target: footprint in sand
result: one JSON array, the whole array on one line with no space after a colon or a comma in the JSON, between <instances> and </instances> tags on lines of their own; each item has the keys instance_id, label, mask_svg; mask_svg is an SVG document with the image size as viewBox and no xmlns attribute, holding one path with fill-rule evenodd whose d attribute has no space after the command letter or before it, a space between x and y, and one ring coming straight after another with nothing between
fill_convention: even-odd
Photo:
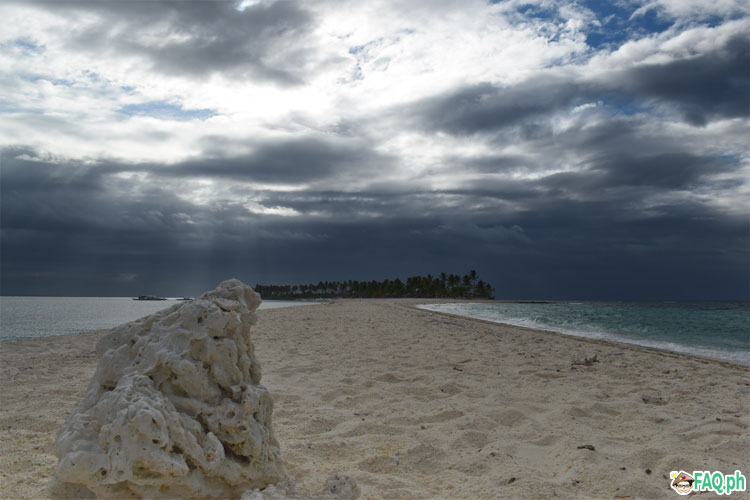
<instances>
[{"instance_id":1,"label":"footprint in sand","mask_svg":"<svg viewBox=\"0 0 750 500\"><path fill-rule=\"evenodd\" d=\"M513 427L524 424L528 419L523 412L516 410L512 409L500 413L497 417L497 422L501 425L509 427Z\"/></svg>"},{"instance_id":2,"label":"footprint in sand","mask_svg":"<svg viewBox=\"0 0 750 500\"><path fill-rule=\"evenodd\" d=\"M356 437L372 435L395 436L402 434L404 429L388 425L367 422L358 424L352 429L346 432L339 434L339 437L345 438L350 437Z\"/></svg>"},{"instance_id":3,"label":"footprint in sand","mask_svg":"<svg viewBox=\"0 0 750 500\"><path fill-rule=\"evenodd\" d=\"M380 474L394 474L400 472L398 460L396 457L384 455L372 456L365 459L358 463L357 466L362 470L373 473Z\"/></svg>"},{"instance_id":4,"label":"footprint in sand","mask_svg":"<svg viewBox=\"0 0 750 500\"><path fill-rule=\"evenodd\" d=\"M382 375L378 377L376 377L373 379L380 382L393 383L399 383L403 381L404 380L400 379L394 375L389 373L389 374Z\"/></svg>"},{"instance_id":5,"label":"footprint in sand","mask_svg":"<svg viewBox=\"0 0 750 500\"><path fill-rule=\"evenodd\" d=\"M554 379L563 378L567 376L567 374L560 372L542 371L540 372L535 372L534 375L546 379Z\"/></svg>"},{"instance_id":6,"label":"footprint in sand","mask_svg":"<svg viewBox=\"0 0 750 500\"><path fill-rule=\"evenodd\" d=\"M353 387L342 387L322 394L320 398L322 402L330 403L334 401L338 400L347 396L354 396L358 395L360 391Z\"/></svg>"},{"instance_id":7,"label":"footprint in sand","mask_svg":"<svg viewBox=\"0 0 750 500\"><path fill-rule=\"evenodd\" d=\"M445 394L430 386L415 386L407 385L405 386L398 386L397 392L421 401L428 401L445 396Z\"/></svg>"},{"instance_id":8,"label":"footprint in sand","mask_svg":"<svg viewBox=\"0 0 750 500\"><path fill-rule=\"evenodd\" d=\"M481 432L470 430L471 431L466 431L460 434L458 438L453 441L451 445L451 449L462 450L473 449L473 450L481 448L487 444L488 440L487 436Z\"/></svg>"},{"instance_id":9,"label":"footprint in sand","mask_svg":"<svg viewBox=\"0 0 750 500\"><path fill-rule=\"evenodd\" d=\"M560 436L552 435L547 435L535 440L530 441L530 443L539 446L550 446L556 443L560 440Z\"/></svg>"},{"instance_id":10,"label":"footprint in sand","mask_svg":"<svg viewBox=\"0 0 750 500\"><path fill-rule=\"evenodd\" d=\"M423 423L434 423L443 422L455 419L463 416L465 414L458 410L447 410L436 414L418 419Z\"/></svg>"},{"instance_id":11,"label":"footprint in sand","mask_svg":"<svg viewBox=\"0 0 750 500\"><path fill-rule=\"evenodd\" d=\"M410 449L400 461L405 470L426 474L434 473L435 470L440 470L441 466L440 461L446 456L446 452L440 448L429 444L420 444L414 448Z\"/></svg>"},{"instance_id":12,"label":"footprint in sand","mask_svg":"<svg viewBox=\"0 0 750 500\"><path fill-rule=\"evenodd\" d=\"M319 417L314 417L306 422L302 427L303 433L309 435L317 435L329 432L339 424L343 420L338 419Z\"/></svg>"},{"instance_id":13,"label":"footprint in sand","mask_svg":"<svg viewBox=\"0 0 750 500\"><path fill-rule=\"evenodd\" d=\"M590 417L590 412L580 407L573 407L568 410L569 415L573 416L574 417Z\"/></svg>"},{"instance_id":14,"label":"footprint in sand","mask_svg":"<svg viewBox=\"0 0 750 500\"><path fill-rule=\"evenodd\" d=\"M600 403L596 403L591 406L591 410L596 412L603 416L614 417L618 416L623 413L604 404Z\"/></svg>"}]
</instances>

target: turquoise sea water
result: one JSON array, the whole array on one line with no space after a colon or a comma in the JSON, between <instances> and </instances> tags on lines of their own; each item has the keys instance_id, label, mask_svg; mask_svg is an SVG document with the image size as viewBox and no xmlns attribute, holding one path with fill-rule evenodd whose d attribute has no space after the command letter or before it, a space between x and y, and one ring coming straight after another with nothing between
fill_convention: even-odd
<instances>
[{"instance_id":1,"label":"turquoise sea water","mask_svg":"<svg viewBox=\"0 0 750 500\"><path fill-rule=\"evenodd\" d=\"M750 365L750 303L746 302L557 302L553 303L453 303L422 305L421 308L477 318L496 322L552 331L583 337L608 340L650 347L745 365Z\"/></svg>"},{"instance_id":2,"label":"turquoise sea water","mask_svg":"<svg viewBox=\"0 0 750 500\"><path fill-rule=\"evenodd\" d=\"M51 336L86 332L94 330L111 328L169 307L179 302L175 299L162 301L136 301L131 298L108 297L104 298L78 297L19 297L1 296L0 301L0 342L6 342L35 339ZM260 309L264 309L312 304L312 302L278 301L269 300L261 303Z\"/></svg>"}]
</instances>

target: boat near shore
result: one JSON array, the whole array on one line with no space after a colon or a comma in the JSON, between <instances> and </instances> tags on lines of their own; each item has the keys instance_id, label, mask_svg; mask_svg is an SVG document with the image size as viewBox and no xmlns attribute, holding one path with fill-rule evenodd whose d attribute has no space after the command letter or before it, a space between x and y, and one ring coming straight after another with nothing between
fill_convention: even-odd
<instances>
[{"instance_id":1,"label":"boat near shore","mask_svg":"<svg viewBox=\"0 0 750 500\"><path fill-rule=\"evenodd\" d=\"M142 295L135 298L133 298L133 300L144 301L162 301L167 300L166 298L157 296L149 295Z\"/></svg>"}]
</instances>

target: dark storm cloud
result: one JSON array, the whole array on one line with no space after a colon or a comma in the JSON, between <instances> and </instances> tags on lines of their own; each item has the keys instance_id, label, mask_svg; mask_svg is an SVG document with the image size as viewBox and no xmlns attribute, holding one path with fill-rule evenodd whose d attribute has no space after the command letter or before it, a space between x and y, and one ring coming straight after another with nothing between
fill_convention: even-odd
<instances>
[{"instance_id":1,"label":"dark storm cloud","mask_svg":"<svg viewBox=\"0 0 750 500\"><path fill-rule=\"evenodd\" d=\"M296 2L282 1L260 3L238 11L234 1L185 2L181 1L145 1L141 2L101 1L80 1L36 2L60 12L67 12L74 20L95 13L102 17L101 22L74 31L68 43L76 50L95 53L102 51L114 56L136 55L146 57L151 63L151 69L155 72L193 77L206 77L214 73L224 73L231 76L250 76L286 85L300 84L304 79L309 53L302 41L314 26L314 21L310 13Z\"/></svg>"},{"instance_id":2,"label":"dark storm cloud","mask_svg":"<svg viewBox=\"0 0 750 500\"><path fill-rule=\"evenodd\" d=\"M688 152L683 138L651 131L645 134L648 124L645 117L612 119L582 128L577 127L543 140L530 142L545 153L547 158L553 159L564 154L565 150L576 150L578 159L572 171L545 177L540 182L550 189L564 190L577 196L589 197L607 192L607 196L612 196L611 189L632 189L638 199L655 192L667 193L671 191L703 189L718 197L723 189L728 186L714 179L727 173L731 179L740 175L740 167L736 158Z\"/></svg>"},{"instance_id":3,"label":"dark storm cloud","mask_svg":"<svg viewBox=\"0 0 750 500\"><path fill-rule=\"evenodd\" d=\"M713 118L726 118L747 117L750 104L748 64L750 57L750 48L746 35L736 35L728 40L725 45L703 54L698 54L663 64L647 64L625 71L612 72L607 78L612 87L636 98L653 99L672 103L683 113L685 120L695 125L704 125Z\"/></svg>"},{"instance_id":4,"label":"dark storm cloud","mask_svg":"<svg viewBox=\"0 0 750 500\"><path fill-rule=\"evenodd\" d=\"M731 172L736 169L736 164L728 159L679 153L669 153L646 156L639 156L633 153L624 153L614 157L607 155L597 158L595 172L602 175L595 187L602 188L615 186L652 187L659 190L691 189L697 186L706 186L709 178L718 174Z\"/></svg>"},{"instance_id":5,"label":"dark storm cloud","mask_svg":"<svg viewBox=\"0 0 750 500\"><path fill-rule=\"evenodd\" d=\"M480 134L492 134L511 127L520 127L524 136L531 137L545 130L539 123L559 112L587 102L600 101L615 114L631 114L658 105L676 109L686 121L694 125L704 125L713 119L732 118L748 116L750 77L747 70L747 62L750 58L748 43L744 36L736 35L717 49L660 64L644 64L623 70L609 72L603 79L588 79L556 72L504 87L487 83L466 86L435 97L424 99L405 109L406 122L423 129L441 131L456 135Z\"/></svg>"},{"instance_id":6,"label":"dark storm cloud","mask_svg":"<svg viewBox=\"0 0 750 500\"><path fill-rule=\"evenodd\" d=\"M73 161L60 162L56 160L39 158L30 148L7 148L0 152L2 180L2 227L4 231L49 232L62 235L74 232L96 234L100 231L120 230L131 231L161 231L168 229L179 230L177 222L170 217L192 206L170 193L164 192L155 186L148 186L133 193L133 182L113 175L128 171L128 166L116 163L90 164Z\"/></svg>"},{"instance_id":7,"label":"dark storm cloud","mask_svg":"<svg viewBox=\"0 0 750 500\"><path fill-rule=\"evenodd\" d=\"M733 269L745 269L746 239L744 224L695 202L682 202L678 205L660 207L663 211L649 216L608 200L582 201L562 197L534 196L522 200L524 211L482 209L483 198L476 192L432 192L422 193L435 199L444 196L459 200L461 208L433 205L428 213L422 212L413 194L393 195L385 204L394 208L383 217L371 219L328 219L304 222L327 235L327 239L316 244L291 247L282 253L292 258L293 248L321 257L322 261L312 265L339 279L353 276L339 269L360 269L359 275L370 273L383 276L459 269L475 265L498 289L501 296L585 296L587 287L595 287L600 296L627 298L633 292L658 296L686 297L697 290L695 282L681 291L691 280L699 280L713 290L709 295L742 296L744 283L740 276L732 277ZM361 208L373 208L373 200L380 199L373 193L364 193L360 199L326 200L349 214ZM650 290L643 291L643 283L649 283Z\"/></svg>"},{"instance_id":8,"label":"dark storm cloud","mask_svg":"<svg viewBox=\"0 0 750 500\"><path fill-rule=\"evenodd\" d=\"M236 195L245 193L259 204L292 208L302 215L289 217L250 213L241 201L222 201L220 196L204 204L177 197L182 179L160 176L161 167L149 171L142 165L71 162L39 158L32 149L3 150L2 161L2 247L3 293L136 295L141 293L196 294L231 275L253 282L296 282L326 279L368 279L445 272L463 273L474 267L495 285L499 296L552 298L576 296L630 298L648 283L653 296L686 297L697 290L705 296L742 296L745 284L737 269L745 269L747 238L744 221L731 218L695 200L667 203L649 212L636 208L651 189L668 190L676 184L646 177L629 183L627 192L602 197L602 178L587 186L591 173L582 172L558 185L555 175L527 182L487 182L452 190L433 190L380 182L380 187L347 193L338 189L293 191L248 191L239 180L233 186ZM623 289L606 289L603 279L623 284ZM130 169L147 177L122 178ZM690 280L700 280L700 287L688 286Z\"/></svg>"},{"instance_id":9,"label":"dark storm cloud","mask_svg":"<svg viewBox=\"0 0 750 500\"><path fill-rule=\"evenodd\" d=\"M418 125L433 130L438 130L459 135L494 131L506 127L515 126L531 118L549 114L562 107L569 105L573 99L585 93L569 82L556 77L546 77L510 87L501 88L488 83L468 86L442 96L427 99L417 103L406 114L416 116L419 121Z\"/></svg>"},{"instance_id":10,"label":"dark storm cloud","mask_svg":"<svg viewBox=\"0 0 750 500\"><path fill-rule=\"evenodd\" d=\"M580 159L569 171L546 173L538 168L512 169L513 174L532 174L532 178L485 175L462 183L461 189L447 193L463 197L464 206L474 207L472 217L488 217L509 226L516 224L524 228L531 222L554 217L560 219L544 231L556 233L556 223L566 232L588 231L593 242L604 226L605 235L614 227L626 221L633 224L632 241L628 246L634 248L639 237L648 242L654 236L638 230L638 223L645 230L657 218L672 221L708 219L732 225L737 222L733 217L719 212L710 206L711 200L720 200L742 185L742 165L735 159L680 151L664 137L642 138L636 132L642 123L624 121L618 126L608 123L566 133L563 137L551 139L549 144L531 144L545 152L540 158L554 159L566 149L576 149ZM710 202L687 201L693 196L698 196ZM554 246L565 246L565 238L560 234L561 241ZM605 137L610 134L617 139L608 142ZM601 142L590 141L591 137L601 137ZM498 213L513 215L499 218Z\"/></svg>"},{"instance_id":11,"label":"dark storm cloud","mask_svg":"<svg viewBox=\"0 0 750 500\"><path fill-rule=\"evenodd\" d=\"M304 139L273 141L256 144L251 153L229 157L220 154L221 149L238 143L225 141L220 138L207 138L204 142L208 147L209 157L181 163L173 168L163 169L161 174L172 176L203 177L225 177L254 182L291 184L314 181L322 181L332 177L356 176L372 176L383 173L392 167L393 159L372 150L369 145L356 141L339 141L319 139Z\"/></svg>"},{"instance_id":12,"label":"dark storm cloud","mask_svg":"<svg viewBox=\"0 0 750 500\"><path fill-rule=\"evenodd\" d=\"M508 173L528 171L534 167L533 163L527 158L520 155L503 155L493 154L473 159L467 162L463 161L459 158L449 158L447 163L453 163L461 161L469 168L473 171L484 173Z\"/></svg>"},{"instance_id":13,"label":"dark storm cloud","mask_svg":"<svg viewBox=\"0 0 750 500\"><path fill-rule=\"evenodd\" d=\"M735 37L717 49L661 64L640 65L589 79L559 70L512 86L472 85L404 107L395 115L407 125L427 132L441 131L458 136L481 134L488 137L486 156L441 158L420 177L391 182L383 173L398 171L400 159L377 152L378 145L365 140L367 125L352 120L345 134L290 140L232 140L210 136L201 141L202 156L173 164L75 161L41 157L31 148L8 148L1 153L2 293L195 295L230 275L253 282L294 283L324 279L377 279L476 269L497 288L497 296L513 298L734 298L747 296L748 242L746 219L719 208L718 199L735 196L743 181L739 162L732 154L712 155L670 132L654 129L654 111L675 113L694 126L747 114L747 43ZM286 18L292 27L279 29L282 37L304 33L311 20L287 3L238 14L230 4L145 5L119 3L100 7L113 25L78 35L113 42L113 50L146 54L168 72L244 71L289 83L298 77L282 56L278 74L265 73L263 54L271 54L275 41L251 47L238 39L252 23L251 14L276 27ZM149 48L126 40L119 30L161 17L186 36L178 45ZM569 115L573 124L561 131L551 125L551 118L593 101L599 103L591 115ZM229 31L209 41L199 19L219 24L219 16L239 16ZM186 185L193 179L212 179L221 187L197 201ZM432 175L454 180L454 187L428 188ZM223 59L212 52L231 40L239 45ZM192 46L196 54L172 59ZM508 144L517 146L514 154L501 153ZM257 185L277 185L275 190L257 189Z\"/></svg>"},{"instance_id":14,"label":"dark storm cloud","mask_svg":"<svg viewBox=\"0 0 750 500\"><path fill-rule=\"evenodd\" d=\"M440 175L462 170L467 176L453 192L477 197L470 202L471 206L481 206L479 199L496 200L496 204L486 203L488 210L496 209L500 203L510 206L521 203L526 210L536 210L535 199L551 198L587 200L606 200L612 203L625 203L635 218L651 204L650 197L674 193L697 192L718 200L729 189L736 188L741 182L741 165L736 157L729 155L722 156L691 152L683 137L657 132L650 128L648 118L639 116L595 121L583 121L584 126L570 127L563 131L531 137L499 135L495 141L500 148L510 143L525 151L524 155L490 154L468 158L452 157L443 161L445 167L433 169ZM625 212L621 205L617 210Z\"/></svg>"},{"instance_id":15,"label":"dark storm cloud","mask_svg":"<svg viewBox=\"0 0 750 500\"><path fill-rule=\"evenodd\" d=\"M264 143L227 141L220 138L208 137L202 141L206 149L206 156L169 165L153 163L128 163L106 160L95 163L67 160L60 164L53 158L39 158L34 149L22 147L5 148L2 152L3 162L3 180L15 190L8 194L29 193L38 198L50 196L54 190L58 195L70 192L74 198L79 191L102 192L102 184L106 182L108 187L121 186L124 194L132 196L139 194L128 188L129 181L114 174L146 174L153 183L186 179L223 179L262 184L280 184L292 186L374 178L390 171L394 165L394 158L374 151L365 144L355 140L344 141L328 139L303 138L295 140L270 140ZM232 156L220 154L223 148L241 146L251 148L250 153Z\"/></svg>"}]
</instances>

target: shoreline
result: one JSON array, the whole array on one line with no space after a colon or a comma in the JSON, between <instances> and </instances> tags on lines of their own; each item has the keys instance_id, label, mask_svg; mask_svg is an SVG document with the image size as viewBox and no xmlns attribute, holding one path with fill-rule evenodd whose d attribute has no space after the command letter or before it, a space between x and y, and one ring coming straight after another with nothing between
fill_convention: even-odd
<instances>
[{"instance_id":1,"label":"shoreline","mask_svg":"<svg viewBox=\"0 0 750 500\"><path fill-rule=\"evenodd\" d=\"M418 308L421 303L408 306L416 311L425 311L459 319L466 319L479 322L538 333L548 334L571 338L591 343L631 349L638 351L667 355L671 357L684 358L700 362L712 362L730 367L743 368L750 372L750 366L719 359L674 351L622 341L603 339L599 339L539 328L535 328L479 318L440 311ZM98 329L74 333L69 333L29 339L6 341L0 340L0 351L3 345L13 345L37 342L42 342L48 339L53 339L91 335L103 335L112 329ZM330 299L330 302L319 302L312 304L301 304L304 305L326 305L331 304L338 300L420 300L418 299Z\"/></svg>"},{"instance_id":2,"label":"shoreline","mask_svg":"<svg viewBox=\"0 0 750 500\"><path fill-rule=\"evenodd\" d=\"M276 303L285 302L291 302L296 303L293 307L309 305L329 305L339 301L389 301L407 304L414 309L460 318L470 319L491 324L504 325L508 327L563 336L587 341L604 343L615 347L619 346L634 349L641 349L647 352L670 354L700 361L710 361L727 365L750 369L750 360L745 363L728 360L710 356L677 351L666 348L645 345L623 339L605 339L588 336L582 333L560 331L538 327L533 327L441 311L419 308L420 305L461 303L472 304L486 303L513 304L555 304L577 302L577 301L481 299L439 298L324 298L320 299L307 298L303 299L275 299L263 300L262 303L270 303L271 307L262 308L257 311L277 308ZM110 328L104 328L73 333L66 333L36 338L10 340L0 339L0 346L4 345L45 340L51 338L80 335L98 332L108 331ZM613 302L631 302L636 303L640 301L587 301L604 303ZM658 302L695 302L693 301L654 301ZM175 301L183 299L168 298L166 300ZM701 301L705 302L728 302L726 301ZM727 301L731 302L744 302L742 301Z\"/></svg>"},{"instance_id":3,"label":"shoreline","mask_svg":"<svg viewBox=\"0 0 750 500\"><path fill-rule=\"evenodd\" d=\"M354 475L362 490L362 498L596 498L672 498L666 476L672 470L713 470L750 472L750 369L738 365L594 339L583 338L420 309L415 304L441 302L421 299L338 299L322 307L299 307L259 310L252 337L263 372L263 382L275 400L273 420L283 457L300 493L319 491L325 478L337 471ZM94 348L103 331L0 344L0 372L3 378L0 411L0 498L42 498L56 464L54 441L56 433L82 396L97 364ZM584 359L599 358L587 365Z\"/></svg>"},{"instance_id":4,"label":"shoreline","mask_svg":"<svg viewBox=\"0 0 750 500\"><path fill-rule=\"evenodd\" d=\"M469 319L490 324L502 325L507 327L534 332L557 335L595 343L638 350L645 352L659 353L679 357L683 357L697 361L707 361L740 368L746 368L750 373L750 364L734 363L730 361L687 353L674 351L668 349L632 343L622 340L601 339L590 337L548 329L530 327L469 316L440 311L418 308L421 303L410 306L417 310L421 310L457 318ZM495 302L516 303L522 302L494 301ZM493 301L483 301L490 304Z\"/></svg>"},{"instance_id":5,"label":"shoreline","mask_svg":"<svg viewBox=\"0 0 750 500\"><path fill-rule=\"evenodd\" d=\"M499 321L435 310L420 308L420 305L455 303L482 303L541 304L566 303L572 301L542 301L477 299L427 298L326 298L324 299L305 299L283 300L271 299L265 302L275 303L280 302L296 302L295 307L311 305L329 305L339 301L383 301L402 302L415 310L430 312L457 318L468 319L489 324L501 325L521 330L558 335L575 339L608 345L671 355L701 361L709 361L736 367L750 369L750 360L747 364L737 363L723 359L683 352L674 351L670 349L644 345L625 340L601 339L571 332L566 332L549 329L532 327ZM0 346L21 343L32 342L61 337L82 335L105 332L111 330L106 328L72 333L66 333L42 337L7 341L0 337ZM274 309L278 307L269 307L257 310Z\"/></svg>"}]
</instances>

